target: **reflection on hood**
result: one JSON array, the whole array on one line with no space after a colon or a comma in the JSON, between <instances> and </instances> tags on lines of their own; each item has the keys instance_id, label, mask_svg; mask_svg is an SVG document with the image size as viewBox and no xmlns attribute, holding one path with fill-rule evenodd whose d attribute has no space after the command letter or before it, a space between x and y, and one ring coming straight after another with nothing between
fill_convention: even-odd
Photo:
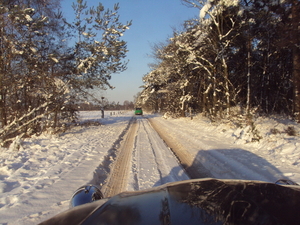
<instances>
[{"instance_id":1,"label":"reflection on hood","mask_svg":"<svg viewBox=\"0 0 300 225\"><path fill-rule=\"evenodd\" d=\"M300 204L300 187L282 186L264 182L242 181L217 180L211 179L206 179L193 182L179 184L168 188L170 199L175 199L176 204L185 205L186 211L185 217L193 222L197 212L198 216L197 220L205 224L298 224L300 217L298 211Z\"/></svg>"},{"instance_id":2,"label":"reflection on hood","mask_svg":"<svg viewBox=\"0 0 300 225\"><path fill-rule=\"evenodd\" d=\"M174 225L181 224L288 224L298 224L300 220L300 186L283 186L270 183L253 181L226 180L206 179L191 180L171 183L145 191L131 192L122 193L104 202L99 200L98 206L94 207L88 214L84 215L80 214L77 207L66 213L51 219L57 224L65 218L79 215L83 218L79 224L112 224L116 225L121 224L152 224ZM55 224L46 221L42 224ZM89 203L85 205L80 207L88 207Z\"/></svg>"}]
</instances>

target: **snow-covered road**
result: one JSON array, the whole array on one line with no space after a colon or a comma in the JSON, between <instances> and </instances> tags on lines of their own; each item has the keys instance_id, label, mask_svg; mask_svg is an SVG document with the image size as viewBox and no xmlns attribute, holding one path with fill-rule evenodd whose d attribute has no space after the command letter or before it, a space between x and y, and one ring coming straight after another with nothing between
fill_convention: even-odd
<instances>
[{"instance_id":1,"label":"snow-covered road","mask_svg":"<svg viewBox=\"0 0 300 225\"><path fill-rule=\"evenodd\" d=\"M177 158L160 137L150 124L146 117L138 116L133 118L129 129L120 142L115 161L111 165L111 171L103 186L102 190L101 190L105 197L109 197L125 191L132 191L145 189L171 182L190 179L177 160Z\"/></svg>"},{"instance_id":2,"label":"snow-covered road","mask_svg":"<svg viewBox=\"0 0 300 225\"><path fill-rule=\"evenodd\" d=\"M143 117L137 117L138 129L134 148L133 153L131 177L130 181L129 181L127 190L140 190L150 188L154 186L158 186L166 183L176 181L189 179L180 165L172 151L168 148L164 142L159 136L156 131L152 128L147 118Z\"/></svg>"},{"instance_id":3,"label":"snow-covered road","mask_svg":"<svg viewBox=\"0 0 300 225\"><path fill-rule=\"evenodd\" d=\"M100 114L82 113L82 125L74 128L62 136L45 136L33 138L22 143L22 149L18 151L10 151L2 152L1 157L2 166L0 170L1 177L0 216L0 224L29 224L36 223L68 208L71 195L78 187L88 183L98 184L107 196L117 194L121 191L131 191L149 188L169 182L189 179L170 150L152 127L146 117L133 117L132 112L126 114L109 115L101 121L105 126L88 126L88 124L97 124L100 120ZM130 121L135 120L136 131L131 131ZM126 150L125 154L121 152ZM124 173L127 169L128 173ZM131 132L131 135L126 135Z\"/></svg>"},{"instance_id":4,"label":"snow-covered road","mask_svg":"<svg viewBox=\"0 0 300 225\"><path fill-rule=\"evenodd\" d=\"M250 145L250 146L234 144L231 139L225 140L223 133L211 132L208 131L207 127L202 127L197 124L190 122L190 126L189 126L177 120L166 120L159 118L154 118L155 120L163 130L166 133L174 139L178 141L181 146L184 146L185 150L189 152L194 160L192 167L200 167L204 166L207 174L211 177L222 179L233 179L258 180L270 182L274 182L281 178L291 179L289 176L291 175L290 171L296 172L299 176L299 169L291 168L287 173L283 170L281 170L275 166L282 167L280 163L272 164L268 159L264 158L263 152L262 152Z\"/></svg>"},{"instance_id":5,"label":"snow-covered road","mask_svg":"<svg viewBox=\"0 0 300 225\"><path fill-rule=\"evenodd\" d=\"M125 185L121 188L129 191L145 189L168 182L189 179L174 155L164 142L154 130L152 124L168 137L168 141L174 150L179 149L187 159L186 170L198 168L203 175L219 178L258 180L273 182L277 179L286 177L300 183L300 161L299 136L291 137L283 133L273 134L256 143L242 143L242 138L236 138L236 132L228 127L218 127L201 117L191 120L187 118L177 119L164 119L160 116L150 115L133 117L133 112L122 113L107 113L102 120L100 112L81 112L81 124L74 127L61 136L47 134L37 137L32 137L20 143L20 149L1 149L0 154L0 224L35 224L48 218L68 208L71 195L79 187L88 183L101 184L104 189L115 167L123 145L130 146L130 154L125 161L129 162L126 167L127 173L122 174ZM136 127L131 136L132 140L124 144L131 127L132 117L136 120ZM276 126L277 130L283 125L272 121L271 126L265 129ZM150 125L148 118L152 118ZM260 125L267 122L260 121ZM119 170L126 170L122 166ZM297 133L299 128L295 125ZM101 126L95 126L101 122Z\"/></svg>"}]
</instances>

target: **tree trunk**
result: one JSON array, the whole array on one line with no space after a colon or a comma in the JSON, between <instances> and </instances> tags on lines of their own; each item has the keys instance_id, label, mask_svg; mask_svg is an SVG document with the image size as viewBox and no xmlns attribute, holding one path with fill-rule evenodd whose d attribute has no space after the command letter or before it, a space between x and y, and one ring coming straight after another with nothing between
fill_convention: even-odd
<instances>
[{"instance_id":1,"label":"tree trunk","mask_svg":"<svg viewBox=\"0 0 300 225\"><path fill-rule=\"evenodd\" d=\"M212 80L213 84L213 93L212 108L212 114L215 118L217 110L217 108L216 110L217 104L217 89L216 91L217 86L217 82L216 71L214 71L214 76Z\"/></svg>"},{"instance_id":2,"label":"tree trunk","mask_svg":"<svg viewBox=\"0 0 300 225\"><path fill-rule=\"evenodd\" d=\"M250 114L251 100L251 67L251 48L250 31L250 27L248 23L248 35L247 52L247 95L246 110L246 114L248 115Z\"/></svg>"},{"instance_id":3,"label":"tree trunk","mask_svg":"<svg viewBox=\"0 0 300 225\"><path fill-rule=\"evenodd\" d=\"M225 88L226 94L225 92L226 98L226 113L228 117L230 113L230 98L231 100L230 95L229 84L228 67L224 56L222 56L222 61L224 72L225 84Z\"/></svg>"},{"instance_id":4,"label":"tree trunk","mask_svg":"<svg viewBox=\"0 0 300 225\"><path fill-rule=\"evenodd\" d=\"M298 0L292 0L292 36L293 64L293 74L294 94L294 112L295 120L300 123L300 46L299 48L300 42L299 33L299 29L300 15L299 17L300 4Z\"/></svg>"},{"instance_id":5,"label":"tree trunk","mask_svg":"<svg viewBox=\"0 0 300 225\"><path fill-rule=\"evenodd\" d=\"M3 127L7 125L7 119L5 107L5 95L2 93L0 93L0 124L1 122L0 127Z\"/></svg>"}]
</instances>

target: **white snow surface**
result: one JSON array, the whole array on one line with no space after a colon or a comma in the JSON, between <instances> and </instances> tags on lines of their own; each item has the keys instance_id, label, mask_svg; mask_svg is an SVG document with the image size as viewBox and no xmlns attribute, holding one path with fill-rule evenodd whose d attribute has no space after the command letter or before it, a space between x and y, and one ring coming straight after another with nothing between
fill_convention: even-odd
<instances>
[{"instance_id":1,"label":"white snow surface","mask_svg":"<svg viewBox=\"0 0 300 225\"><path fill-rule=\"evenodd\" d=\"M10 149L0 149L0 224L36 224L58 213L68 209L70 197L77 188L88 183L95 183L100 169L109 170L109 166L115 159L109 152L116 147L120 141L120 137L128 128L128 123L133 116L133 112L113 113L106 112L105 118L101 119L101 112L80 112L80 119L81 123L88 121L101 122L101 126L75 126L61 135L44 134L40 136L26 139L22 141L17 139ZM252 143L252 136L247 126L237 129L230 123L212 123L206 118L199 115L193 118L167 119L157 115L144 115L154 119L184 145L197 162L201 162L214 178L257 180L273 182L280 178L288 178L300 184L300 146L299 137L300 125L287 119L278 117L268 118L259 117L255 119L254 126L261 139ZM134 190L152 187L167 182L178 180L189 179L185 174L178 174L179 168L173 158L165 155L167 151L159 141L156 133L146 128L136 139L135 147L140 151L133 150L131 174L128 180L128 190ZM153 152L154 159L161 167L160 171L154 170L150 158L150 150L159 148L165 150ZM288 127L292 127L296 136L290 136L287 132ZM139 126L145 126L145 121L141 120ZM139 182L134 182L135 178Z\"/></svg>"}]
</instances>

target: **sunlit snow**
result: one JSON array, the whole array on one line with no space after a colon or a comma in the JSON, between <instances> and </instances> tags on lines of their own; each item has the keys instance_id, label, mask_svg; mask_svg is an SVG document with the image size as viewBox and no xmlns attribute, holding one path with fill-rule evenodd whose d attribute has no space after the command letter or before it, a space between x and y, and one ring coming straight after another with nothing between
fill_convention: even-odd
<instances>
[{"instance_id":1,"label":"sunlit snow","mask_svg":"<svg viewBox=\"0 0 300 225\"><path fill-rule=\"evenodd\" d=\"M60 135L45 133L38 137L34 136L23 140L19 137L9 149L0 149L0 224L35 224L48 218L68 208L70 197L77 188L85 184L99 182L96 175L101 167L101 173L105 174L110 164L114 161L114 157L105 157L127 127L129 122L133 115L132 111L120 113L116 112L106 112L105 118L101 120L101 112L95 111L91 112L81 112L80 117L81 123ZM200 115L189 118L174 119L150 114L142 118L151 117L176 140L180 142L194 158L195 162L200 162L216 178L259 180L274 182L280 178L288 178L300 183L300 144L299 135L300 125L281 117L264 118L260 116L254 120L254 127L261 138L257 140L253 132L249 132L253 127L241 126L237 129L230 121L223 123L212 122L205 117ZM136 170L141 188L147 188L162 183L157 171L150 162L138 162L138 158L134 157L132 165L144 165L143 170ZM148 141L146 133L142 133L139 137L140 146L137 148L147 150ZM165 159L165 162L158 162L167 166L174 165L164 156L158 157L163 152L157 152L157 160ZM136 190L130 178L128 184L128 190ZM157 135L152 131L147 131L152 136ZM132 154L144 154L135 152ZM99 123L103 125L95 126Z\"/></svg>"}]
</instances>

